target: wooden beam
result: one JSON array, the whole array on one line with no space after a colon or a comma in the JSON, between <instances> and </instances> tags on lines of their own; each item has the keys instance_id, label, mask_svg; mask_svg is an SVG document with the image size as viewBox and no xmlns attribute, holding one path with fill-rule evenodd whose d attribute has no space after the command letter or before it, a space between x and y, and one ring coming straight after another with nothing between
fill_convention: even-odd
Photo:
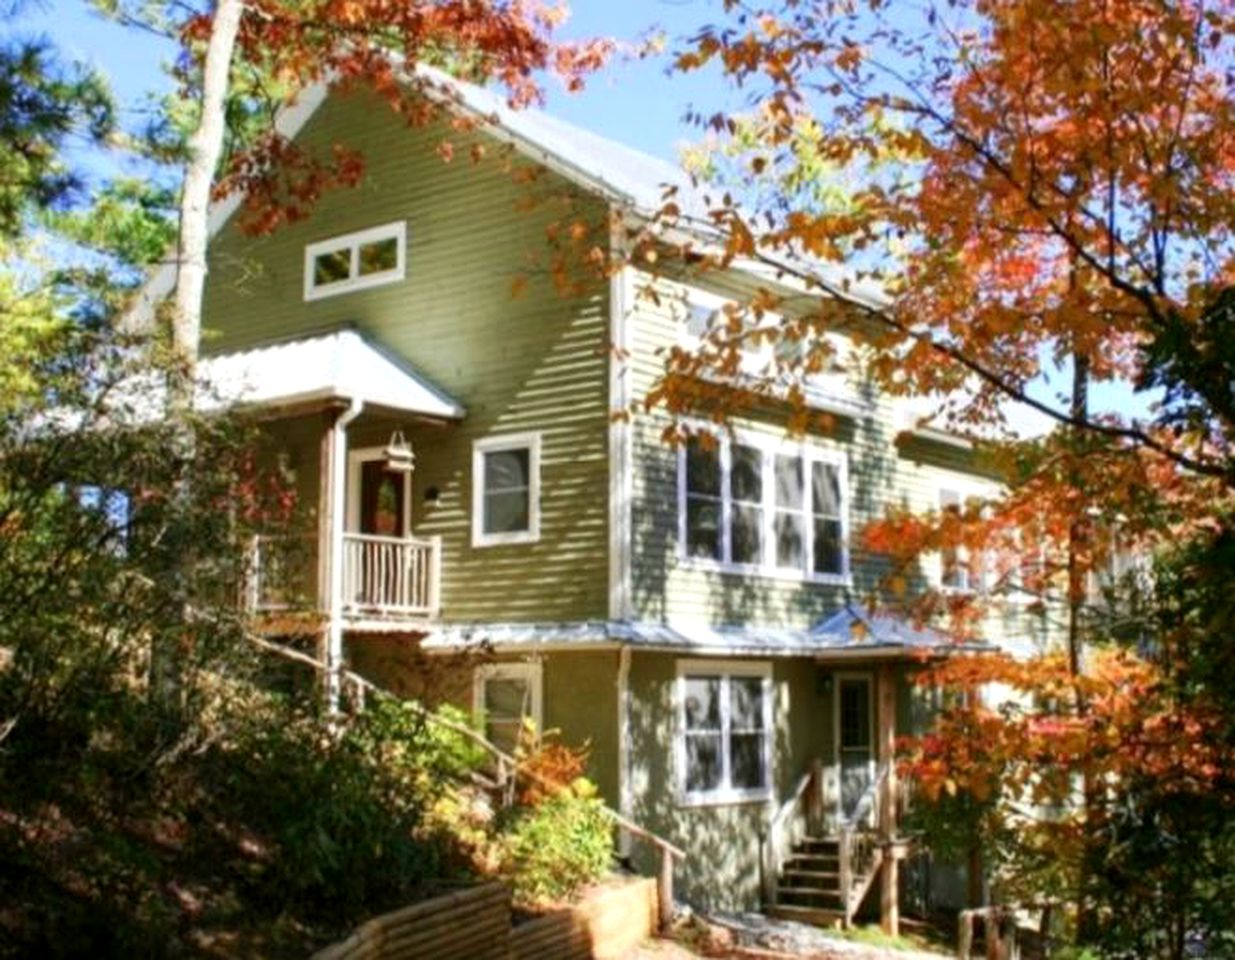
<instances>
[{"instance_id":1,"label":"wooden beam","mask_svg":"<svg viewBox=\"0 0 1235 960\"><path fill-rule=\"evenodd\" d=\"M877 714L879 762L888 768L883 782L878 828L885 855L882 859L881 878L881 925L883 932L890 936L899 936L899 864L891 846L898 833L896 798L898 794L895 757L896 737L897 699L896 675L891 664L881 664L878 673L878 707Z\"/></svg>"}]
</instances>

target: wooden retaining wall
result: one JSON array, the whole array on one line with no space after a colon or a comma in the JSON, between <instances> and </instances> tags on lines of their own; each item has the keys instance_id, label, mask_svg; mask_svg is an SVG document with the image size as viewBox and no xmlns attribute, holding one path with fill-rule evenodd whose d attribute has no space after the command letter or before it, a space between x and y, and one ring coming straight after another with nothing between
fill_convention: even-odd
<instances>
[{"instance_id":1,"label":"wooden retaining wall","mask_svg":"<svg viewBox=\"0 0 1235 960\"><path fill-rule=\"evenodd\" d=\"M495 882L419 903L373 919L358 927L349 937L314 954L311 960L534 960L617 960L657 930L657 886L651 878L631 878L596 888L578 905L512 925L509 888Z\"/></svg>"}]
</instances>

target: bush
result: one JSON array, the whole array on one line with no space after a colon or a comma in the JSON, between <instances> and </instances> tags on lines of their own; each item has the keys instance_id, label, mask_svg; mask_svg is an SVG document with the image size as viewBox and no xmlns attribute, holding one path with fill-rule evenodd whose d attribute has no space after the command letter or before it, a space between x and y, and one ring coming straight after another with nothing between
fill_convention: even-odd
<instances>
[{"instance_id":1,"label":"bush","mask_svg":"<svg viewBox=\"0 0 1235 960\"><path fill-rule=\"evenodd\" d=\"M542 797L536 805L516 809L501 839L501 874L512 886L516 902L531 905L567 899L584 886L597 880L605 874L612 860L612 824L593 783L580 777L568 787Z\"/></svg>"}]
</instances>

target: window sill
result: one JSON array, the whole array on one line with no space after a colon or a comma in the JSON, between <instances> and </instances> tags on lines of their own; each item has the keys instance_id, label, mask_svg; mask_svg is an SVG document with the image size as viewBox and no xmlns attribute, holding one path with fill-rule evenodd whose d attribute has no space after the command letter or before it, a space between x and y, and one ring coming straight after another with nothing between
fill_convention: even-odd
<instances>
[{"instance_id":1,"label":"window sill","mask_svg":"<svg viewBox=\"0 0 1235 960\"><path fill-rule=\"evenodd\" d=\"M684 570L730 576L756 578L783 582L846 587L852 586L852 577L851 573L833 574L808 574L788 569L779 569L745 565L726 564L701 558L678 557L677 567Z\"/></svg>"},{"instance_id":2,"label":"window sill","mask_svg":"<svg viewBox=\"0 0 1235 960\"><path fill-rule=\"evenodd\" d=\"M676 806L683 809L694 809L733 806L744 806L768 803L772 801L772 792L766 789L755 791L730 791L702 794L679 794Z\"/></svg>"},{"instance_id":3,"label":"window sill","mask_svg":"<svg viewBox=\"0 0 1235 960\"><path fill-rule=\"evenodd\" d=\"M307 286L304 292L304 301L311 302L331 297L375 288L402 281L406 278L402 268L353 279L344 280L328 284Z\"/></svg>"},{"instance_id":4,"label":"window sill","mask_svg":"<svg viewBox=\"0 0 1235 960\"><path fill-rule=\"evenodd\" d=\"M538 531L517 533L480 535L472 537L472 548L484 548L531 544L539 542L540 536Z\"/></svg>"}]
</instances>

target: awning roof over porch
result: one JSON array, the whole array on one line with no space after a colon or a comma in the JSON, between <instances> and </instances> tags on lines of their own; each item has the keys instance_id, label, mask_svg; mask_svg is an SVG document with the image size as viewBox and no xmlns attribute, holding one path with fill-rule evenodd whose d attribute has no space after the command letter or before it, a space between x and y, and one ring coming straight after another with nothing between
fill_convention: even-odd
<instances>
[{"instance_id":1,"label":"awning roof over porch","mask_svg":"<svg viewBox=\"0 0 1235 960\"><path fill-rule=\"evenodd\" d=\"M423 642L424 649L441 651L492 648L496 650L545 650L569 646L573 648L625 646L637 649L719 656L807 657L892 657L990 648L982 642L963 642L941 631L916 627L906 620L887 613L871 613L848 604L839 611L810 630L742 626L712 626L704 624L667 624L647 622L595 621L568 623L507 623L443 625L430 630Z\"/></svg>"},{"instance_id":2,"label":"awning roof over porch","mask_svg":"<svg viewBox=\"0 0 1235 960\"><path fill-rule=\"evenodd\" d=\"M321 400L359 400L367 405L443 419L458 419L464 415L464 407L398 356L351 329L244 351L208 357L199 364L199 378L203 386L202 406L210 410L238 405L285 406Z\"/></svg>"}]
</instances>

